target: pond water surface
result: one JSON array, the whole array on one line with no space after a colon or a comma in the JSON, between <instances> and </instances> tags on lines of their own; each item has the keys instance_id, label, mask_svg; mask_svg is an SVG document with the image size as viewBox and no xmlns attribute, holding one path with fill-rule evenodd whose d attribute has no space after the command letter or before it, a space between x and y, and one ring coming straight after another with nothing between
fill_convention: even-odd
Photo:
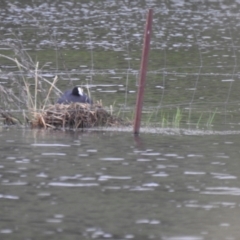
<instances>
[{"instance_id":1,"label":"pond water surface","mask_svg":"<svg viewBox=\"0 0 240 240\"><path fill-rule=\"evenodd\" d=\"M34 89L35 65L39 61L38 74L51 82L56 74L59 79L57 85L62 90L77 85L88 86L94 100L102 99L105 106L113 105L118 111L132 115L135 103L143 30L147 8L153 8L154 13L152 39L144 107L149 122L148 127L142 129L139 137L133 136L131 128L113 129L97 129L73 131L34 130L27 128L0 126L0 239L22 240L59 239L126 239L199 240L239 240L240 190L239 107L240 71L239 66L240 50L239 1L183 1L179 0L165 1L150 0L142 1L53 1L25 0L21 1L2 1L0 11L0 54L18 59L27 69L21 69L12 61L0 56L1 109L19 112L26 109L25 103L26 93L20 91L25 78ZM170 123L174 117L171 113L181 108L182 117L179 126ZM5 96L3 87L13 91L18 100L12 102ZM150 127L153 122L158 128ZM57 100L55 94L51 100Z\"/></svg>"},{"instance_id":2,"label":"pond water surface","mask_svg":"<svg viewBox=\"0 0 240 240\"><path fill-rule=\"evenodd\" d=\"M186 133L174 134L169 130L162 130L161 134L143 134L138 138L127 132L91 131L80 132L44 131L39 131L15 129L1 129L1 155L0 174L1 184L0 191L1 212L0 229L1 239L194 239L237 239L239 231L239 217L240 212L239 151L238 141L239 135L225 133L224 135L214 134L190 135Z\"/></svg>"}]
</instances>

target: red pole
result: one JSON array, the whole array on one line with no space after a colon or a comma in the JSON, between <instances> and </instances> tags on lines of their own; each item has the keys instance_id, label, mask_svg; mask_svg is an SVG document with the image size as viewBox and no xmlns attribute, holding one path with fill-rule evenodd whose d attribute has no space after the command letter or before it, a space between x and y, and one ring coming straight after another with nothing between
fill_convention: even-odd
<instances>
[{"instance_id":1,"label":"red pole","mask_svg":"<svg viewBox=\"0 0 240 240\"><path fill-rule=\"evenodd\" d=\"M137 96L135 114L134 124L134 128L133 130L134 134L139 134L140 125L141 121L142 110L144 93L146 75L147 69L148 57L150 46L150 41L152 25L152 20L153 10L149 9L146 22L145 29L144 38L144 42L142 52L141 64L140 69L139 83Z\"/></svg>"}]
</instances>

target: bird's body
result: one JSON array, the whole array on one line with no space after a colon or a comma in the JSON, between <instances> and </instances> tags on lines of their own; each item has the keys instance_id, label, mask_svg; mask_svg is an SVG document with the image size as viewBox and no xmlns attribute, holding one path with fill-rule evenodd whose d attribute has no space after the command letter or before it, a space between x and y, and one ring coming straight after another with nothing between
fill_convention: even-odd
<instances>
[{"instance_id":1,"label":"bird's body","mask_svg":"<svg viewBox=\"0 0 240 240\"><path fill-rule=\"evenodd\" d=\"M71 90L68 90L64 92L62 96L58 99L57 103L62 104L70 104L72 102L87 103L92 104L92 100L85 94L83 93L83 89L79 87L75 87Z\"/></svg>"}]
</instances>

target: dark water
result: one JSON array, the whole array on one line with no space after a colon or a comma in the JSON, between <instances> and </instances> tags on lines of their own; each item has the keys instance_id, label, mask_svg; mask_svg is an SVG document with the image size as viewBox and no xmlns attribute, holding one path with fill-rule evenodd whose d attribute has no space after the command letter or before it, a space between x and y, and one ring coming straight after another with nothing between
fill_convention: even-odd
<instances>
[{"instance_id":1,"label":"dark water","mask_svg":"<svg viewBox=\"0 0 240 240\"><path fill-rule=\"evenodd\" d=\"M1 147L0 178L0 239L143 239L184 240L239 239L240 190L239 173L239 63L239 1L162 1L30 1L2 1L0 11L0 54L17 58L28 70L19 69L13 61L0 56L0 85L14 90L18 97L19 83L23 77L34 84L35 63L39 62L38 74L52 82L55 75L59 76L58 87L63 90L74 85L89 86L94 100L102 99L105 105L112 105L123 113L133 112L141 53L142 36L146 10L151 7L154 11L153 30L144 108L149 125L143 129L139 139L131 135L131 129L99 129L82 131L51 131L1 127L0 134ZM174 125L174 117L177 107L181 109L183 117L180 126ZM1 90L1 109L9 109L4 97ZM19 100L12 110L21 111L24 107ZM157 129L149 127L151 122L159 124Z\"/></svg>"}]
</instances>

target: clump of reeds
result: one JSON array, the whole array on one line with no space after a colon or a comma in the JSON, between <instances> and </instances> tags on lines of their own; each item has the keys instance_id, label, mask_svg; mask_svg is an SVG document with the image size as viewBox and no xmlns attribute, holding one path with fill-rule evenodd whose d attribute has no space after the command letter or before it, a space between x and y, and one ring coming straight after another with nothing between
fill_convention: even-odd
<instances>
[{"instance_id":1,"label":"clump of reeds","mask_svg":"<svg viewBox=\"0 0 240 240\"><path fill-rule=\"evenodd\" d=\"M115 126L124 125L124 121L119 118L115 117L109 113L103 108L101 104L97 103L92 105L83 103L72 103L67 105L62 104L48 105L45 109L38 111L33 112L33 118L31 124L33 128L71 128L75 129L80 128L85 128L101 126Z\"/></svg>"},{"instance_id":2,"label":"clump of reeds","mask_svg":"<svg viewBox=\"0 0 240 240\"><path fill-rule=\"evenodd\" d=\"M60 104L53 104L52 99L57 98L61 92L56 86L57 80L58 80L57 75L52 81L43 77L41 73L42 67L40 67L38 61L36 64L26 52L17 46L11 45L12 49L17 57L11 57L0 54L0 57L12 62L19 69L19 77L12 80L14 88L6 88L0 85L0 95L2 100L3 106L6 110L0 109L0 113L4 124L11 125L18 123L21 124L19 118L23 118L24 122L30 124L31 127L36 128L75 128L73 129L100 126L114 126L125 125L125 123L119 118L110 113L102 106L101 102L91 105L92 104L76 103L72 103L68 105ZM9 110L17 107L22 116L15 117L9 113Z\"/></svg>"}]
</instances>

